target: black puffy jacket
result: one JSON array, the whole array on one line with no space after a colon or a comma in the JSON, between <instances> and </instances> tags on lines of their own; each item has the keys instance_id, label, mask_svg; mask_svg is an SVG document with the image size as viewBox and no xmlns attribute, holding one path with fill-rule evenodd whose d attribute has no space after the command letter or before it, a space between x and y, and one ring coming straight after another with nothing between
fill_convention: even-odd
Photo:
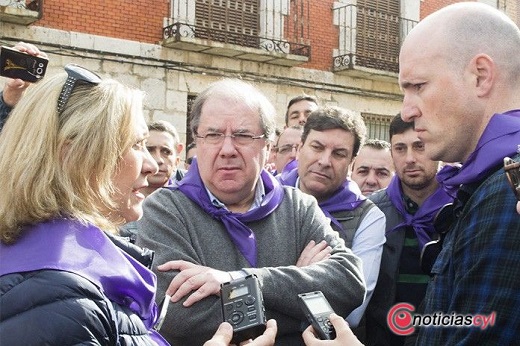
<instances>
[{"instance_id":1,"label":"black puffy jacket","mask_svg":"<svg viewBox=\"0 0 520 346\"><path fill-rule=\"evenodd\" d=\"M140 317L129 309L111 301L90 281L76 274L64 271L52 270L40 270L30 272L9 274L0 277L0 346L31 345L155 345ZM117 245L122 247L123 243Z\"/></svg>"}]
</instances>

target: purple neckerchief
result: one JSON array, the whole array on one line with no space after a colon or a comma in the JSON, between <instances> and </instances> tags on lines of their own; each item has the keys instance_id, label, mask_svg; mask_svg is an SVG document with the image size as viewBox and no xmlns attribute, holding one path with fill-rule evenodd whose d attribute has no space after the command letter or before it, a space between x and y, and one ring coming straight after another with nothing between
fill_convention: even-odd
<instances>
[{"instance_id":1,"label":"purple neckerchief","mask_svg":"<svg viewBox=\"0 0 520 346\"><path fill-rule=\"evenodd\" d=\"M356 209L366 198L361 192L358 185L348 179L346 179L338 190L328 199L319 203L320 207L326 216L337 226L342 230L344 230L340 222L330 214L339 211L350 211ZM291 171L286 171L285 168L283 173L277 177L281 184L296 187L296 183L298 179L298 169L295 168Z\"/></svg>"},{"instance_id":2,"label":"purple neckerchief","mask_svg":"<svg viewBox=\"0 0 520 346\"><path fill-rule=\"evenodd\" d=\"M156 280L156 275L113 244L103 231L92 225L85 225L75 221L64 219L55 219L31 226L26 228L20 239L11 245L6 245L0 242L0 276L8 274L46 269L72 272L94 283L111 300L122 306L126 306L139 315L152 335L156 333L152 329L157 315L157 306L155 302ZM149 335L156 341L161 340L161 336ZM160 345L168 345L164 340Z\"/></svg>"},{"instance_id":3,"label":"purple neckerchief","mask_svg":"<svg viewBox=\"0 0 520 346\"><path fill-rule=\"evenodd\" d=\"M520 110L512 110L505 113L494 115L489 122L478 142L476 148L459 170L455 167L446 167L442 173L437 178L440 183L448 190L458 189L461 184L467 184L476 182L481 180L488 175L491 171L502 163L505 156L509 156L515 154L520 143Z\"/></svg>"},{"instance_id":4,"label":"purple neckerchief","mask_svg":"<svg viewBox=\"0 0 520 346\"><path fill-rule=\"evenodd\" d=\"M260 176L264 185L266 194L260 206L248 211L245 213L234 213L224 208L220 208L214 205L210 200L208 194L200 176L196 159L194 158L192 164L183 179L170 188L179 190L191 200L200 206L203 210L214 218L222 222L235 245L246 259L252 267L256 267L257 261L256 239L253 231L244 223L260 220L271 214L281 204L284 194L283 189L276 179L272 175L263 169Z\"/></svg>"},{"instance_id":5,"label":"purple neckerchief","mask_svg":"<svg viewBox=\"0 0 520 346\"><path fill-rule=\"evenodd\" d=\"M282 172L289 172L297 168L298 161L295 159L293 159L286 164L282 170Z\"/></svg>"},{"instance_id":6,"label":"purple neckerchief","mask_svg":"<svg viewBox=\"0 0 520 346\"><path fill-rule=\"evenodd\" d=\"M403 226L410 226L413 228L418 240L420 249L422 249L425 244L431 240L431 236L435 231L433 224L434 219L439 209L454 200L440 185L436 190L436 191L427 198L414 215L407 213L404 203L404 196L401 185L401 181L397 175L394 176L386 189L386 192L391 202L404 218L403 222L397 225L389 231L387 233L393 232Z\"/></svg>"},{"instance_id":7,"label":"purple neckerchief","mask_svg":"<svg viewBox=\"0 0 520 346\"><path fill-rule=\"evenodd\" d=\"M449 186L444 184L443 181L455 175L461 169L461 164L446 164L438 171L436 175L436 179L439 183L442 188L453 198L455 198L458 190L460 186Z\"/></svg>"}]
</instances>

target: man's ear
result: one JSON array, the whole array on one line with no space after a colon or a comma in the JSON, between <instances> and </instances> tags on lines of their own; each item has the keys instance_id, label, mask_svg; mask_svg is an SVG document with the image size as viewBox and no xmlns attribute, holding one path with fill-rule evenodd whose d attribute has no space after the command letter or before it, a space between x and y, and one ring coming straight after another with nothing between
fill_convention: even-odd
<instances>
[{"instance_id":1,"label":"man's ear","mask_svg":"<svg viewBox=\"0 0 520 346\"><path fill-rule=\"evenodd\" d=\"M496 66L493 60L489 55L485 54L478 54L470 61L471 67L471 71L476 77L475 81L475 85L477 96L481 97L486 95L490 93L495 82L496 76Z\"/></svg>"},{"instance_id":2,"label":"man's ear","mask_svg":"<svg viewBox=\"0 0 520 346\"><path fill-rule=\"evenodd\" d=\"M176 151L179 156L183 151L184 149L184 144L182 143L178 143L176 146Z\"/></svg>"}]
</instances>

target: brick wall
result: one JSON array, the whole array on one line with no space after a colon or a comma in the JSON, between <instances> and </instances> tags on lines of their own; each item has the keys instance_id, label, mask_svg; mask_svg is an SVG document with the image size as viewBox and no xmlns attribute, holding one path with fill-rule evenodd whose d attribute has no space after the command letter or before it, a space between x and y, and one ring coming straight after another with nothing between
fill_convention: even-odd
<instances>
[{"instance_id":1,"label":"brick wall","mask_svg":"<svg viewBox=\"0 0 520 346\"><path fill-rule=\"evenodd\" d=\"M157 43L162 37L163 18L169 14L169 2L164 0L119 0L115 1L103 0L80 1L74 0L45 0L43 18L35 25L68 31L72 31L150 43Z\"/></svg>"},{"instance_id":2,"label":"brick wall","mask_svg":"<svg viewBox=\"0 0 520 346\"><path fill-rule=\"evenodd\" d=\"M460 2L464 2L465 1L455 0L429 0L425 1L421 1L420 16L421 20L422 19L433 12L446 6L451 4Z\"/></svg>"},{"instance_id":3,"label":"brick wall","mask_svg":"<svg viewBox=\"0 0 520 346\"><path fill-rule=\"evenodd\" d=\"M309 62L301 67L317 69L321 70L330 71L333 63L332 58L334 48L338 48L338 31L337 27L333 25L333 13L332 9L333 5L333 1L329 0L321 0L319 1L310 1L310 6L309 17L312 24L310 27L310 32L311 58Z\"/></svg>"}]
</instances>

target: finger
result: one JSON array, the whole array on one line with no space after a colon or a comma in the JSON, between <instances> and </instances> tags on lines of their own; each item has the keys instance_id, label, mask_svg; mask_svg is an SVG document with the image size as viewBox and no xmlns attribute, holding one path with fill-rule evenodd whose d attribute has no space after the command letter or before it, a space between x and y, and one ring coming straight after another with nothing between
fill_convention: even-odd
<instances>
[{"instance_id":1,"label":"finger","mask_svg":"<svg viewBox=\"0 0 520 346\"><path fill-rule=\"evenodd\" d=\"M162 271L178 270L182 271L191 268L195 267L196 265L192 263L186 261L180 260L173 260L175 261L170 261L157 266L157 270Z\"/></svg>"},{"instance_id":2,"label":"finger","mask_svg":"<svg viewBox=\"0 0 520 346\"><path fill-rule=\"evenodd\" d=\"M21 89L25 87L26 85L26 84L23 80L19 79L11 79L7 81L6 86L13 89Z\"/></svg>"},{"instance_id":3,"label":"finger","mask_svg":"<svg viewBox=\"0 0 520 346\"><path fill-rule=\"evenodd\" d=\"M309 325L304 331L302 334L302 335L305 345L312 345L314 341L319 340L315 333L313 328L312 325Z\"/></svg>"},{"instance_id":4,"label":"finger","mask_svg":"<svg viewBox=\"0 0 520 346\"><path fill-rule=\"evenodd\" d=\"M274 341L276 337L277 331L277 324L276 320L272 319L270 319L269 321L268 319L266 326L266 330L263 334L267 339L272 340Z\"/></svg>"},{"instance_id":5,"label":"finger","mask_svg":"<svg viewBox=\"0 0 520 346\"><path fill-rule=\"evenodd\" d=\"M217 295L220 290L220 285L217 285L216 282L210 281L204 281L204 283L197 288L195 292L194 292L187 298L183 304L183 306L188 307L205 298L211 295ZM193 278L193 281L197 283L195 284L199 286L199 282L196 282L203 276L198 276ZM182 285L178 292L182 292ZM187 283L184 284L187 285Z\"/></svg>"},{"instance_id":6,"label":"finger","mask_svg":"<svg viewBox=\"0 0 520 346\"><path fill-rule=\"evenodd\" d=\"M172 302L177 302L178 301L193 290L198 289L200 286L194 286L194 281L193 277L200 274L196 267L191 269L186 269L181 271L172 279L166 293L172 296Z\"/></svg>"},{"instance_id":7,"label":"finger","mask_svg":"<svg viewBox=\"0 0 520 346\"><path fill-rule=\"evenodd\" d=\"M313 240L312 239L302 251L300 256L296 264L298 267L304 266L307 259L308 254L315 245L315 241Z\"/></svg>"},{"instance_id":8,"label":"finger","mask_svg":"<svg viewBox=\"0 0 520 346\"><path fill-rule=\"evenodd\" d=\"M231 342L233 334L233 329L231 325L227 322L222 322L219 326L213 337L203 345L206 346L227 346Z\"/></svg>"},{"instance_id":9,"label":"finger","mask_svg":"<svg viewBox=\"0 0 520 346\"><path fill-rule=\"evenodd\" d=\"M329 246L327 246L327 247L319 252L313 257L312 257L310 262L313 263L318 262L331 256L332 248Z\"/></svg>"},{"instance_id":10,"label":"finger","mask_svg":"<svg viewBox=\"0 0 520 346\"><path fill-rule=\"evenodd\" d=\"M313 261L314 256L315 256L325 249L326 249L328 245L326 241L321 241L320 243L316 244L312 247L309 246L309 245L305 248L300 257L301 261L300 262L301 266L305 266L315 262L317 261Z\"/></svg>"},{"instance_id":11,"label":"finger","mask_svg":"<svg viewBox=\"0 0 520 346\"><path fill-rule=\"evenodd\" d=\"M16 44L14 48L20 51L20 52L24 52L31 55L35 56L39 56L47 58L47 54L43 52L40 51L35 45L28 43L22 42L20 42Z\"/></svg>"},{"instance_id":12,"label":"finger","mask_svg":"<svg viewBox=\"0 0 520 346\"><path fill-rule=\"evenodd\" d=\"M340 316L334 313L332 313L329 317L330 322L331 322L334 327L336 334L340 334L347 333L353 334L351 330L347 321Z\"/></svg>"}]
</instances>

